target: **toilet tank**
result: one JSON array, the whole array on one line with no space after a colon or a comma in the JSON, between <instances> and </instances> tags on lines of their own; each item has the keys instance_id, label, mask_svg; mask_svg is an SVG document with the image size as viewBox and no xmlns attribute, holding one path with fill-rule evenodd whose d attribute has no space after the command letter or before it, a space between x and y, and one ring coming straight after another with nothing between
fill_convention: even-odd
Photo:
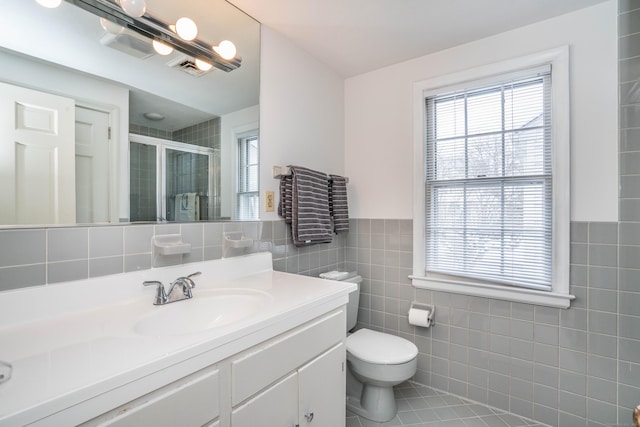
<instances>
[{"instance_id":1,"label":"toilet tank","mask_svg":"<svg viewBox=\"0 0 640 427\"><path fill-rule=\"evenodd\" d=\"M320 275L320 277L330 280L344 281L346 282L355 283L357 287L356 291L349 293L349 300L347 306L347 332L355 328L357 321L360 292L360 286L363 278L355 272L348 273L336 271L334 270Z\"/></svg>"},{"instance_id":2,"label":"toilet tank","mask_svg":"<svg viewBox=\"0 0 640 427\"><path fill-rule=\"evenodd\" d=\"M355 328L357 321L359 302L360 292L360 288L362 280L362 277L358 275L355 275L342 280L348 282L357 284L357 290L349 294L349 301L347 305L347 332Z\"/></svg>"}]
</instances>

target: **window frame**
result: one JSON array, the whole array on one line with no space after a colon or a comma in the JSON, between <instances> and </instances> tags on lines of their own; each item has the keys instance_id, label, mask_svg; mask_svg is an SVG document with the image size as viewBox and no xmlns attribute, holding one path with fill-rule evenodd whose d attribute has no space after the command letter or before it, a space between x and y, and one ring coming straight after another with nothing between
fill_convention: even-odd
<instances>
[{"instance_id":1,"label":"window frame","mask_svg":"<svg viewBox=\"0 0 640 427\"><path fill-rule=\"evenodd\" d=\"M260 203L259 197L260 193L259 187L254 191L243 191L246 189L242 187L241 182L248 182L247 177L250 166L256 166L259 181L260 166L259 159L259 135L257 131L249 131L236 136L236 168L236 186L235 203L236 217L240 220L258 220ZM257 209L255 218L240 218L241 212L240 206L242 197L248 197L257 198ZM247 146L253 140L257 141L258 159L255 164L251 164L242 162L242 158L247 158ZM245 175L244 179L241 175Z\"/></svg>"},{"instance_id":2,"label":"window frame","mask_svg":"<svg viewBox=\"0 0 640 427\"><path fill-rule=\"evenodd\" d=\"M484 297L562 308L568 308L575 297L569 293L570 250L570 141L569 46L554 49L417 82L413 84L414 138L414 165L413 273L411 277L413 286L417 288ZM426 209L425 172L426 108L425 98L436 93L439 89L470 85L479 86L501 80L501 76L523 70L546 65L551 64L552 154L552 282L550 291L539 290L464 279L458 280L447 278L427 277L425 262L425 227Z\"/></svg>"}]
</instances>

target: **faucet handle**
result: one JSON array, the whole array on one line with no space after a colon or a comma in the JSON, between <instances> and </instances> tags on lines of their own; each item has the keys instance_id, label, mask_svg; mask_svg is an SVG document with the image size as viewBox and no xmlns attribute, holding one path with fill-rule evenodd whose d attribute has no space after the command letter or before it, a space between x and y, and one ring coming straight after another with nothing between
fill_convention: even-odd
<instances>
[{"instance_id":1,"label":"faucet handle","mask_svg":"<svg viewBox=\"0 0 640 427\"><path fill-rule=\"evenodd\" d=\"M162 282L158 281L144 281L143 284L143 286L157 285L161 286L162 284Z\"/></svg>"},{"instance_id":2,"label":"faucet handle","mask_svg":"<svg viewBox=\"0 0 640 427\"><path fill-rule=\"evenodd\" d=\"M185 282L190 289L194 288L195 286L195 282L191 279L200 275L201 275L201 272L197 272L190 274L185 278Z\"/></svg>"},{"instance_id":3,"label":"faucet handle","mask_svg":"<svg viewBox=\"0 0 640 427\"><path fill-rule=\"evenodd\" d=\"M191 279L192 277L196 277L201 275L202 273L198 271L199 272L195 272L187 276L187 278Z\"/></svg>"},{"instance_id":4,"label":"faucet handle","mask_svg":"<svg viewBox=\"0 0 640 427\"><path fill-rule=\"evenodd\" d=\"M196 286L194 280L193 282L192 277L200 276L201 272L195 272L185 277L179 278L176 282L180 281L183 287L183 294L188 298L192 298L192 289Z\"/></svg>"},{"instance_id":5,"label":"faucet handle","mask_svg":"<svg viewBox=\"0 0 640 427\"><path fill-rule=\"evenodd\" d=\"M166 295L165 291L164 286L161 281L144 281L142 286L146 286L157 285L156 296L154 301L154 305L163 305L166 301Z\"/></svg>"}]
</instances>

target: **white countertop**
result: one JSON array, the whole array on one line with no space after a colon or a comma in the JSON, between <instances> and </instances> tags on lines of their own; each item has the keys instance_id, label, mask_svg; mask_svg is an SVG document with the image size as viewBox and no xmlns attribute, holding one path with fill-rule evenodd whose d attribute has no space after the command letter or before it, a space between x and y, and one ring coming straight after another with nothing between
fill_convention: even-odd
<instances>
[{"instance_id":1,"label":"white countertop","mask_svg":"<svg viewBox=\"0 0 640 427\"><path fill-rule=\"evenodd\" d=\"M346 303L350 292L356 289L355 284L321 279L272 271L270 252L239 257L150 270L0 293L0 360L13 365L12 379L0 385L0 426L23 425L40 421L43 426L50 423L43 418L60 411L67 411L67 420L85 420L98 415L95 411L115 402L125 403L138 393L143 394L157 387L223 359ZM223 288L255 290L269 297L256 313L238 321L202 331L153 336L138 334L133 327L140 319L174 305L195 303L199 295ZM143 280L161 280L166 284L177 277L201 270L202 275L197 277L192 299L161 306L153 306L155 287L142 287Z\"/></svg>"}]
</instances>

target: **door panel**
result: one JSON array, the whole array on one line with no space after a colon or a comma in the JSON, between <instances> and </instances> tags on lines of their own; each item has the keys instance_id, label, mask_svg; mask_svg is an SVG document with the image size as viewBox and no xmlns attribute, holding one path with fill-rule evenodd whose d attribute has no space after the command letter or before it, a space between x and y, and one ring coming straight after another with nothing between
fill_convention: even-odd
<instances>
[{"instance_id":1,"label":"door panel","mask_svg":"<svg viewBox=\"0 0 640 427\"><path fill-rule=\"evenodd\" d=\"M76 199L76 219L78 223L90 223L109 222L109 128L109 114L104 112L76 106L75 131Z\"/></svg>"},{"instance_id":2,"label":"door panel","mask_svg":"<svg viewBox=\"0 0 640 427\"><path fill-rule=\"evenodd\" d=\"M0 196L4 200L0 205L0 224L75 224L75 170L74 127L74 100L4 83L0 83Z\"/></svg>"}]
</instances>

